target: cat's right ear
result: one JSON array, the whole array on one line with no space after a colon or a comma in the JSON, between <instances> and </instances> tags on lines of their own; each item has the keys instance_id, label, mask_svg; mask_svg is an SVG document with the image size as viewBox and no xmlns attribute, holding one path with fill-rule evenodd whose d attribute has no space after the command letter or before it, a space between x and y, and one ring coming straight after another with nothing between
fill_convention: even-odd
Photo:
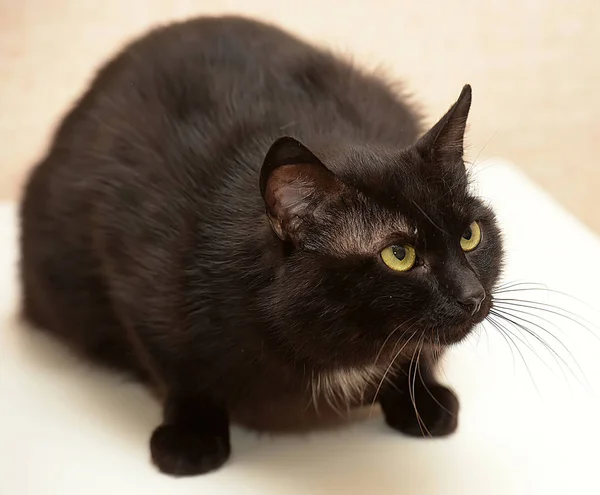
<instances>
[{"instance_id":1,"label":"cat's right ear","mask_svg":"<svg viewBox=\"0 0 600 495\"><path fill-rule=\"evenodd\" d=\"M291 242L298 247L302 246L307 227L313 218L318 207L342 190L342 184L330 170L308 149L298 141L290 137L283 137L275 141L266 155L260 174L260 191L266 206L266 212L274 232L281 239Z\"/></svg>"},{"instance_id":2,"label":"cat's right ear","mask_svg":"<svg viewBox=\"0 0 600 495\"><path fill-rule=\"evenodd\" d=\"M417 142L416 147L420 154L428 160L440 164L458 164L463 165L463 158L464 138L467 119L471 104L472 95L471 86L467 84L463 88L458 99L440 120Z\"/></svg>"}]
</instances>

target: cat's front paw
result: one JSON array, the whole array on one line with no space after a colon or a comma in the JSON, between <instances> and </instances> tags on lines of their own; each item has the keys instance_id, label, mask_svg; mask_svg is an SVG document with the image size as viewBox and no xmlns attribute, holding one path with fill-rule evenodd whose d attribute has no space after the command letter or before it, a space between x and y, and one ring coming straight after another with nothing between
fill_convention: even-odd
<instances>
[{"instance_id":1,"label":"cat's front paw","mask_svg":"<svg viewBox=\"0 0 600 495\"><path fill-rule=\"evenodd\" d=\"M186 476L206 473L217 469L229 458L230 452L229 434L221 434L193 429L182 425L172 424L160 425L154 430L150 442L151 455L154 463L162 472L176 476Z\"/></svg>"},{"instance_id":2,"label":"cat's front paw","mask_svg":"<svg viewBox=\"0 0 600 495\"><path fill-rule=\"evenodd\" d=\"M414 405L408 392L401 394L396 391L392 397L382 398L381 403L387 424L398 431L411 436L426 437L437 437L449 435L455 431L458 423L459 401L452 391L441 385L431 385L426 389L422 387L416 387L414 395Z\"/></svg>"}]
</instances>

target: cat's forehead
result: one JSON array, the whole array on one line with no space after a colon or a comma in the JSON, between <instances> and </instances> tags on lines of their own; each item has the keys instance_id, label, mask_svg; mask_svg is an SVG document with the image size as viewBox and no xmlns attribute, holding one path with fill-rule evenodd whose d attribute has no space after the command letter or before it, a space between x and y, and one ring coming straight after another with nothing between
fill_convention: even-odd
<instances>
[{"instance_id":1,"label":"cat's forehead","mask_svg":"<svg viewBox=\"0 0 600 495\"><path fill-rule=\"evenodd\" d=\"M423 207L428 205L446 209L454 207L460 208L460 200L467 191L468 182L463 163L445 164L431 163L425 160L411 147L400 152L385 150L354 150L352 157L345 157L339 171L341 178L373 200L389 205L393 208L402 207L402 203L416 203Z\"/></svg>"},{"instance_id":2,"label":"cat's forehead","mask_svg":"<svg viewBox=\"0 0 600 495\"><path fill-rule=\"evenodd\" d=\"M413 237L416 233L415 225L404 215L398 212L391 212L379 207L370 207L364 203L338 212L330 220L328 228L324 229L322 240L326 248L331 254L342 257L358 255L371 255L382 249L389 242L400 236L407 238Z\"/></svg>"},{"instance_id":3,"label":"cat's forehead","mask_svg":"<svg viewBox=\"0 0 600 495\"><path fill-rule=\"evenodd\" d=\"M399 155L371 154L367 157L361 154L355 154L352 161L357 166L344 168L340 175L349 186L347 199L335 208L323 239L329 252L337 256L370 255L379 251L391 242L402 240L411 241L424 240L442 231L460 229L472 213L473 199L468 190L468 182L464 169L437 168L421 161L412 153L404 152Z\"/></svg>"},{"instance_id":4,"label":"cat's forehead","mask_svg":"<svg viewBox=\"0 0 600 495\"><path fill-rule=\"evenodd\" d=\"M471 215L470 197L466 195L457 195L457 190L451 195L441 190L433 194L413 190L408 194L397 188L394 193L375 197L360 193L354 197L353 201L346 202L342 207L338 207L329 220L322 240L331 254L342 257L357 255L372 255L393 242L413 242L417 240L427 241L431 234L437 236L438 231L448 231L464 228L463 224Z\"/></svg>"}]
</instances>

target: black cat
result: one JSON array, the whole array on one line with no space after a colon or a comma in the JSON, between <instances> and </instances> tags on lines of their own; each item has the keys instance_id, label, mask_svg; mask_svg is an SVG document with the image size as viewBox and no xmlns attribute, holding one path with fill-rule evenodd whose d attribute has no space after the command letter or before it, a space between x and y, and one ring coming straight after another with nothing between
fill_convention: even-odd
<instances>
[{"instance_id":1,"label":"black cat","mask_svg":"<svg viewBox=\"0 0 600 495\"><path fill-rule=\"evenodd\" d=\"M162 28L131 44L99 72L91 87L62 123L47 154L28 181L22 206L22 271L25 316L97 361L131 372L155 387L164 397L164 423L154 431L150 443L153 460L162 471L176 475L203 473L221 466L230 454L229 420L260 429L305 428L331 424L352 407L379 402L390 426L411 435L437 436L451 433L457 426L458 402L454 394L434 379L434 364L445 347L462 339L490 311L491 291L499 275L503 250L492 211L470 193L463 158L463 137L472 95L469 85L442 119L422 136L417 114L382 81L273 27L235 17L199 19Z\"/></svg>"}]
</instances>

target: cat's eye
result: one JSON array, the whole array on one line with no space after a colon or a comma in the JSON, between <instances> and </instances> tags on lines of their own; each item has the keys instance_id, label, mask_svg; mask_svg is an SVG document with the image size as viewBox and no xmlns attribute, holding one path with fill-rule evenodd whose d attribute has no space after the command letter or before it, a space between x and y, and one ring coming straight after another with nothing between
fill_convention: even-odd
<instances>
[{"instance_id":1,"label":"cat's eye","mask_svg":"<svg viewBox=\"0 0 600 495\"><path fill-rule=\"evenodd\" d=\"M416 253L413 247L409 245L393 245L384 249L381 253L381 258L386 265L393 270L403 272L410 270L415 265L416 259Z\"/></svg>"},{"instance_id":2,"label":"cat's eye","mask_svg":"<svg viewBox=\"0 0 600 495\"><path fill-rule=\"evenodd\" d=\"M460 240L461 247L465 252L469 252L475 249L480 244L482 237L481 229L479 223L475 221L464 231Z\"/></svg>"}]
</instances>

